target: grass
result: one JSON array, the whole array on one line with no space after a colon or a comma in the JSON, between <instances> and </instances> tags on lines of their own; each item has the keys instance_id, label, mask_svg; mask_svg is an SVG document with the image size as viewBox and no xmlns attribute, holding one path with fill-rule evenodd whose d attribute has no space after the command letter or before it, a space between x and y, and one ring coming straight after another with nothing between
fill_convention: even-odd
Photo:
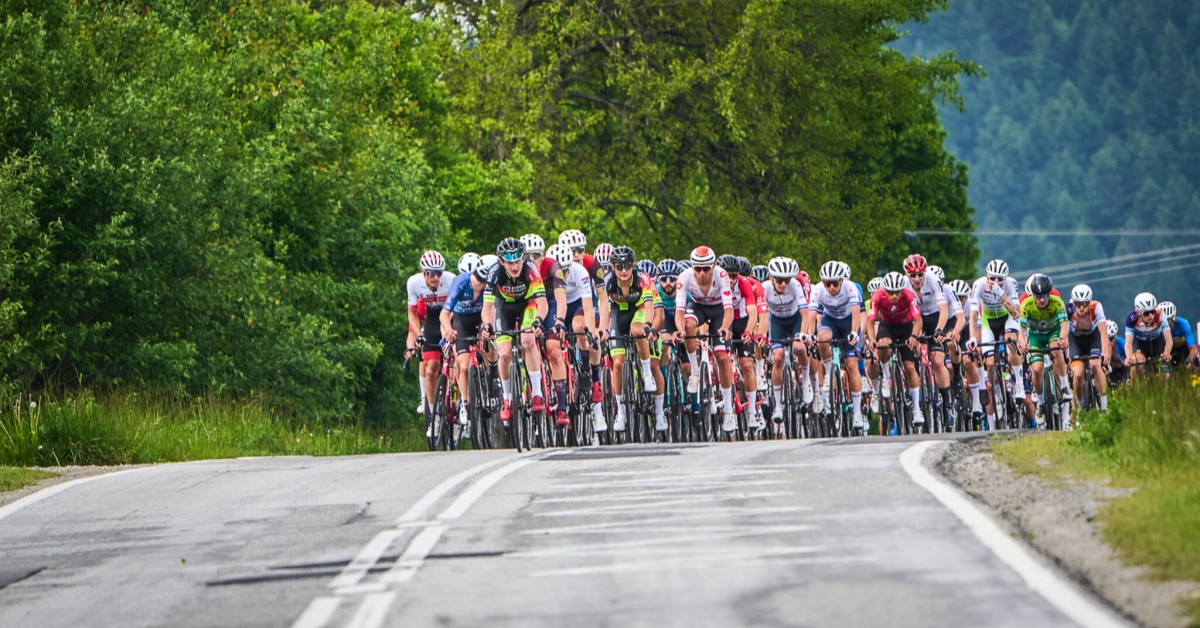
<instances>
[{"instance_id":1,"label":"grass","mask_svg":"<svg viewBox=\"0 0 1200 628\"><path fill-rule=\"evenodd\" d=\"M44 479L55 477L56 474L52 473L21 468L9 467L4 467L0 466L0 493L16 490L36 483Z\"/></svg>"},{"instance_id":2,"label":"grass","mask_svg":"<svg viewBox=\"0 0 1200 628\"><path fill-rule=\"evenodd\" d=\"M1153 378L1111 393L1109 413L1085 412L1080 418L1080 429L1074 432L1039 434L1024 438L992 441L996 456L1021 473L1032 474L1057 482L1073 479L1098 479L1111 481L1112 485L1137 489L1128 496L1111 501L1101 509L1099 519L1104 540L1115 549L1125 563L1149 567L1154 579L1200 581L1200 440L1200 377L1178 372L1170 379ZM1200 598L1182 602L1191 625L1200 627Z\"/></svg>"},{"instance_id":3,"label":"grass","mask_svg":"<svg viewBox=\"0 0 1200 628\"><path fill-rule=\"evenodd\" d=\"M345 455L424 450L424 437L415 426L405 429L383 429L358 422L309 423L283 417L263 402L212 398L186 399L131 393L100 395L87 393L57 398L23 398L7 405L0 415L0 464L21 466L102 465L165 462L249 456L291 455Z\"/></svg>"}]
</instances>

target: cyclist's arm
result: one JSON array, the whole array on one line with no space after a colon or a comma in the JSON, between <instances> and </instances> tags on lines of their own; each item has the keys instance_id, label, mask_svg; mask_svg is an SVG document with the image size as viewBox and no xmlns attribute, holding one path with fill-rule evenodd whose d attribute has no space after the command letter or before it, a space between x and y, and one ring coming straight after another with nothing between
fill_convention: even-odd
<instances>
[{"instance_id":1,"label":"cyclist's arm","mask_svg":"<svg viewBox=\"0 0 1200 628\"><path fill-rule=\"evenodd\" d=\"M554 289L554 294L556 306L556 310L553 314L556 322L562 322L565 324L566 309L567 305L566 300L566 289L563 287L561 282L559 282L559 286Z\"/></svg>"},{"instance_id":2,"label":"cyclist's arm","mask_svg":"<svg viewBox=\"0 0 1200 628\"><path fill-rule=\"evenodd\" d=\"M605 303L607 300L607 292L604 300L601 301L601 305L600 320L598 330L606 330L611 329L611 311L610 307L605 307Z\"/></svg>"},{"instance_id":3,"label":"cyclist's arm","mask_svg":"<svg viewBox=\"0 0 1200 628\"><path fill-rule=\"evenodd\" d=\"M675 325L677 332L686 333L685 318L686 306L688 298L686 294L677 289L677 295L675 314Z\"/></svg>"},{"instance_id":4,"label":"cyclist's arm","mask_svg":"<svg viewBox=\"0 0 1200 628\"><path fill-rule=\"evenodd\" d=\"M946 323L949 317L948 312L948 305L942 298L938 304L939 315L938 316L938 321L935 329L939 329L945 331Z\"/></svg>"},{"instance_id":5,"label":"cyclist's arm","mask_svg":"<svg viewBox=\"0 0 1200 628\"><path fill-rule=\"evenodd\" d=\"M1162 330L1162 334L1165 342L1164 349L1164 355L1169 357L1173 344L1173 338L1172 340L1170 325L1164 324Z\"/></svg>"},{"instance_id":6,"label":"cyclist's arm","mask_svg":"<svg viewBox=\"0 0 1200 628\"><path fill-rule=\"evenodd\" d=\"M581 304L582 316L584 320L585 329L592 333L595 336L597 329L595 320L594 303L589 293L585 292L581 299Z\"/></svg>"},{"instance_id":7,"label":"cyclist's arm","mask_svg":"<svg viewBox=\"0 0 1200 628\"><path fill-rule=\"evenodd\" d=\"M453 313L450 307L443 307L440 314L440 323L442 336L444 337L452 335L453 329L452 319Z\"/></svg>"},{"instance_id":8,"label":"cyclist's arm","mask_svg":"<svg viewBox=\"0 0 1200 628\"><path fill-rule=\"evenodd\" d=\"M600 316L602 323L608 321L610 314L610 305L607 291L602 282L594 282L596 294L599 306ZM601 324L600 329L608 329L607 324Z\"/></svg>"},{"instance_id":9,"label":"cyclist's arm","mask_svg":"<svg viewBox=\"0 0 1200 628\"><path fill-rule=\"evenodd\" d=\"M496 316L496 310L494 301L485 296L483 306L481 313L481 322L485 325L493 327L495 326Z\"/></svg>"},{"instance_id":10,"label":"cyclist's arm","mask_svg":"<svg viewBox=\"0 0 1200 628\"><path fill-rule=\"evenodd\" d=\"M719 330L730 331L731 326L734 319L733 311L732 307L727 305L723 310L723 314L722 323Z\"/></svg>"},{"instance_id":11,"label":"cyclist's arm","mask_svg":"<svg viewBox=\"0 0 1200 628\"><path fill-rule=\"evenodd\" d=\"M1059 336L1061 346L1068 346L1069 332L1069 320L1064 317L1060 324L1060 332Z\"/></svg>"},{"instance_id":12,"label":"cyclist's arm","mask_svg":"<svg viewBox=\"0 0 1200 628\"><path fill-rule=\"evenodd\" d=\"M851 306L851 328L854 330L861 330L862 320L862 308L856 304Z\"/></svg>"}]
</instances>

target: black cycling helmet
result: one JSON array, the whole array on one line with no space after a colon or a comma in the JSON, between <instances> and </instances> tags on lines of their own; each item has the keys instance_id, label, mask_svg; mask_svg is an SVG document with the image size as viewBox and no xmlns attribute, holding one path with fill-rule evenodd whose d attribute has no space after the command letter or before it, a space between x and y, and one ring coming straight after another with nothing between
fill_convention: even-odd
<instances>
[{"instance_id":1,"label":"black cycling helmet","mask_svg":"<svg viewBox=\"0 0 1200 628\"><path fill-rule=\"evenodd\" d=\"M523 259L526 251L526 247L519 239L510 237L503 240L499 243L496 249L496 254L502 261L514 262Z\"/></svg>"},{"instance_id":2,"label":"black cycling helmet","mask_svg":"<svg viewBox=\"0 0 1200 628\"><path fill-rule=\"evenodd\" d=\"M737 256L738 266L738 274L745 276L751 276L752 272L752 265L749 259L745 257Z\"/></svg>"},{"instance_id":3,"label":"black cycling helmet","mask_svg":"<svg viewBox=\"0 0 1200 628\"><path fill-rule=\"evenodd\" d=\"M1046 296L1050 295L1053 288L1052 280L1046 274L1035 274L1030 281L1030 292L1036 296Z\"/></svg>"},{"instance_id":4,"label":"black cycling helmet","mask_svg":"<svg viewBox=\"0 0 1200 628\"><path fill-rule=\"evenodd\" d=\"M610 259L610 264L621 264L628 263L633 264L636 260L636 256L634 251L631 247L625 246L618 246L613 249Z\"/></svg>"},{"instance_id":5,"label":"black cycling helmet","mask_svg":"<svg viewBox=\"0 0 1200 628\"><path fill-rule=\"evenodd\" d=\"M652 260L643 259L637 262L635 268L653 279L657 273L657 268Z\"/></svg>"},{"instance_id":6,"label":"black cycling helmet","mask_svg":"<svg viewBox=\"0 0 1200 628\"><path fill-rule=\"evenodd\" d=\"M728 273L739 273L739 265L738 258L735 256L730 254L726 254L718 257L716 261L718 266L723 269Z\"/></svg>"}]
</instances>

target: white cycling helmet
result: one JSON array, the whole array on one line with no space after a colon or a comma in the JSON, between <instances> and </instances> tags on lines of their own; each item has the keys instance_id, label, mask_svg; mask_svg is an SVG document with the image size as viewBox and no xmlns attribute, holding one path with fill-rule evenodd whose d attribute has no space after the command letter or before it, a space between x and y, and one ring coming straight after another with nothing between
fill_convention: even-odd
<instances>
[{"instance_id":1,"label":"white cycling helmet","mask_svg":"<svg viewBox=\"0 0 1200 628\"><path fill-rule=\"evenodd\" d=\"M711 266L715 264L716 256L715 251L706 246L700 246L693 249L690 255L690 261L693 266Z\"/></svg>"},{"instance_id":2,"label":"white cycling helmet","mask_svg":"<svg viewBox=\"0 0 1200 628\"><path fill-rule=\"evenodd\" d=\"M819 274L822 281L839 280L845 280L849 279L851 274L850 267L844 262L834 260L826 262L820 269Z\"/></svg>"},{"instance_id":3,"label":"white cycling helmet","mask_svg":"<svg viewBox=\"0 0 1200 628\"><path fill-rule=\"evenodd\" d=\"M1162 301L1158 306L1164 318L1171 320L1175 319L1177 315L1177 307L1172 301Z\"/></svg>"},{"instance_id":4,"label":"white cycling helmet","mask_svg":"<svg viewBox=\"0 0 1200 628\"><path fill-rule=\"evenodd\" d=\"M442 255L436 251L431 250L423 253L419 263L421 269L425 271L442 271L445 267L445 261Z\"/></svg>"},{"instance_id":5,"label":"white cycling helmet","mask_svg":"<svg viewBox=\"0 0 1200 628\"><path fill-rule=\"evenodd\" d=\"M474 272L476 276L481 280L486 280L492 268L498 264L500 260L499 257L493 254L486 254L480 257L480 261Z\"/></svg>"},{"instance_id":6,"label":"white cycling helmet","mask_svg":"<svg viewBox=\"0 0 1200 628\"><path fill-rule=\"evenodd\" d=\"M1106 319L1105 321L1108 338L1114 338L1118 335L1119 328L1118 324L1114 320Z\"/></svg>"},{"instance_id":7,"label":"white cycling helmet","mask_svg":"<svg viewBox=\"0 0 1200 628\"><path fill-rule=\"evenodd\" d=\"M889 292L898 292L909 286L908 281L906 276L896 271L888 272L884 277L882 281L884 289Z\"/></svg>"},{"instance_id":8,"label":"white cycling helmet","mask_svg":"<svg viewBox=\"0 0 1200 628\"><path fill-rule=\"evenodd\" d=\"M586 236L580 230L574 229L568 229L560 234L558 240L558 244L568 249L582 247L586 247L587 243Z\"/></svg>"},{"instance_id":9,"label":"white cycling helmet","mask_svg":"<svg viewBox=\"0 0 1200 628\"><path fill-rule=\"evenodd\" d=\"M544 253L546 246L544 241L539 235L530 233L522 236L519 239L525 246L527 254L535 254Z\"/></svg>"},{"instance_id":10,"label":"white cycling helmet","mask_svg":"<svg viewBox=\"0 0 1200 628\"><path fill-rule=\"evenodd\" d=\"M1146 292L1142 292L1137 295L1134 300L1134 308L1139 312L1148 312L1156 310L1158 303L1156 298L1152 293Z\"/></svg>"},{"instance_id":11,"label":"white cycling helmet","mask_svg":"<svg viewBox=\"0 0 1200 628\"><path fill-rule=\"evenodd\" d=\"M798 274L800 269L798 264L795 260L785 257L774 257L768 262L767 267L770 277L775 278L793 278Z\"/></svg>"},{"instance_id":12,"label":"white cycling helmet","mask_svg":"<svg viewBox=\"0 0 1200 628\"><path fill-rule=\"evenodd\" d=\"M573 254L570 248L557 244L549 246L546 252L546 256L557 261L563 268L567 268L573 260Z\"/></svg>"},{"instance_id":13,"label":"white cycling helmet","mask_svg":"<svg viewBox=\"0 0 1200 628\"><path fill-rule=\"evenodd\" d=\"M990 276L1007 277L1009 273L1009 268L1007 263L1001 259L994 259L989 261L986 267L986 273Z\"/></svg>"},{"instance_id":14,"label":"white cycling helmet","mask_svg":"<svg viewBox=\"0 0 1200 628\"><path fill-rule=\"evenodd\" d=\"M1085 284L1078 284L1072 288L1071 295L1071 300L1074 302L1087 302L1092 300L1093 296L1092 288Z\"/></svg>"},{"instance_id":15,"label":"white cycling helmet","mask_svg":"<svg viewBox=\"0 0 1200 628\"><path fill-rule=\"evenodd\" d=\"M964 280L960 279L952 280L949 285L957 297L966 297L970 295L971 289L971 285Z\"/></svg>"},{"instance_id":16,"label":"white cycling helmet","mask_svg":"<svg viewBox=\"0 0 1200 628\"><path fill-rule=\"evenodd\" d=\"M928 271L933 273L940 281L945 282L945 273L943 269L939 266L935 265L930 265L927 269Z\"/></svg>"},{"instance_id":17,"label":"white cycling helmet","mask_svg":"<svg viewBox=\"0 0 1200 628\"><path fill-rule=\"evenodd\" d=\"M875 277L870 280L867 285L867 289L868 293L873 295L874 293L883 288L883 277Z\"/></svg>"},{"instance_id":18,"label":"white cycling helmet","mask_svg":"<svg viewBox=\"0 0 1200 628\"><path fill-rule=\"evenodd\" d=\"M457 262L457 266L459 274L472 272L479 265L481 258L479 255L473 252L469 252L462 255Z\"/></svg>"},{"instance_id":19,"label":"white cycling helmet","mask_svg":"<svg viewBox=\"0 0 1200 628\"><path fill-rule=\"evenodd\" d=\"M598 245L593 253L593 257L598 264L607 268L614 249L613 245L607 243L603 243Z\"/></svg>"}]
</instances>

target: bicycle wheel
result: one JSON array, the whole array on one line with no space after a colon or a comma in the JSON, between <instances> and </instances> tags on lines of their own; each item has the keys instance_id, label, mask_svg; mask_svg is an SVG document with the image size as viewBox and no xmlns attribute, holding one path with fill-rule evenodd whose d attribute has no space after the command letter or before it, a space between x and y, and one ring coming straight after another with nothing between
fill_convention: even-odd
<instances>
[{"instance_id":1,"label":"bicycle wheel","mask_svg":"<svg viewBox=\"0 0 1200 628\"><path fill-rule=\"evenodd\" d=\"M444 424L446 386L445 375L439 375L435 389L435 393L432 400L427 399L425 417L427 442L431 451L436 451L440 446Z\"/></svg>"},{"instance_id":2,"label":"bicycle wheel","mask_svg":"<svg viewBox=\"0 0 1200 628\"><path fill-rule=\"evenodd\" d=\"M682 373L677 359L673 359L668 367L664 381L666 387L664 403L664 409L668 422L668 438L670 442L682 442L684 438L685 426L683 414L682 394L683 392Z\"/></svg>"},{"instance_id":3,"label":"bicycle wheel","mask_svg":"<svg viewBox=\"0 0 1200 628\"><path fill-rule=\"evenodd\" d=\"M793 424L796 413L794 382L795 374L791 363L786 356L781 371L781 384L779 404L779 410L781 414L780 430L776 432L781 438L796 437ZM775 411L773 407L772 414Z\"/></svg>"},{"instance_id":4,"label":"bicycle wheel","mask_svg":"<svg viewBox=\"0 0 1200 628\"><path fill-rule=\"evenodd\" d=\"M700 377L698 397L700 406L698 431L703 442L712 442L716 440L716 435L713 428L714 415L712 407L713 392L708 361L701 361L700 370Z\"/></svg>"}]
</instances>

